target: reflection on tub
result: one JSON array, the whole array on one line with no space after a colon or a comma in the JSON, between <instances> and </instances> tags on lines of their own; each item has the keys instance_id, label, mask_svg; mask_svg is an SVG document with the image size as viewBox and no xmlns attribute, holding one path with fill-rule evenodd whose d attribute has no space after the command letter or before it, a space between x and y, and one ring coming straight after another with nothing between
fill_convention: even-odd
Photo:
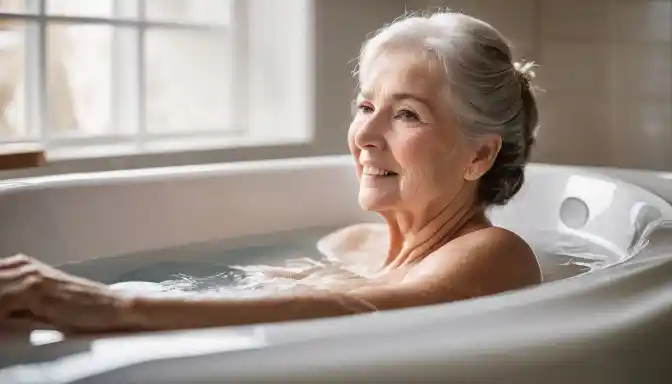
<instances>
[{"instance_id":1,"label":"reflection on tub","mask_svg":"<svg viewBox=\"0 0 672 384\"><path fill-rule=\"evenodd\" d=\"M611 181L580 175L573 175L568 178L565 189L565 197L577 199L585 203L590 209L591 218L603 214L612 204L617 185Z\"/></svg>"}]
</instances>

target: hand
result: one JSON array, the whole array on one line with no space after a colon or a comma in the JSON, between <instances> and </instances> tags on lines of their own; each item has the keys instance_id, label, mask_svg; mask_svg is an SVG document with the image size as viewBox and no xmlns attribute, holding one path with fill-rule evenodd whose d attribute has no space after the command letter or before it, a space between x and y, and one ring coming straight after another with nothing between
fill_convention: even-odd
<instances>
[{"instance_id":1,"label":"hand","mask_svg":"<svg viewBox=\"0 0 672 384\"><path fill-rule=\"evenodd\" d=\"M0 260L0 322L21 315L26 315L30 318L41 321L62 329L76 331L102 331L123 330L126 316L127 299L117 294L105 285L70 275L24 255L18 255Z\"/></svg>"}]
</instances>

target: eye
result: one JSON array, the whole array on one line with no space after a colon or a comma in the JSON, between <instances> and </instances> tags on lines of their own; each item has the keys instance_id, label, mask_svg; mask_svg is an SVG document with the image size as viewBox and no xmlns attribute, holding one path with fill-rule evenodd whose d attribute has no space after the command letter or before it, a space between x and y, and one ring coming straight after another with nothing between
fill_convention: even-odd
<instances>
[{"instance_id":1,"label":"eye","mask_svg":"<svg viewBox=\"0 0 672 384\"><path fill-rule=\"evenodd\" d=\"M374 111L373 107L370 104L366 103L360 103L358 106L358 110L363 113L366 114L370 113Z\"/></svg>"},{"instance_id":2,"label":"eye","mask_svg":"<svg viewBox=\"0 0 672 384\"><path fill-rule=\"evenodd\" d=\"M356 117L359 114L369 114L373 112L374 110L370 103L366 102L358 102L354 99L351 104L351 113L352 117Z\"/></svg>"},{"instance_id":3,"label":"eye","mask_svg":"<svg viewBox=\"0 0 672 384\"><path fill-rule=\"evenodd\" d=\"M403 109L399 111L395 117L403 121L410 122L416 122L420 121L419 115L416 113L410 110L406 109Z\"/></svg>"}]
</instances>

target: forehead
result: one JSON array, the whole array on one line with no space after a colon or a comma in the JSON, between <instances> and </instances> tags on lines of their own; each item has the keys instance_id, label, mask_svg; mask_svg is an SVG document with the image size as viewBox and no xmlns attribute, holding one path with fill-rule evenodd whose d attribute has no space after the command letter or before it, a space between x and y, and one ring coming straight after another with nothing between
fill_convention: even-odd
<instances>
[{"instance_id":1,"label":"forehead","mask_svg":"<svg viewBox=\"0 0 672 384\"><path fill-rule=\"evenodd\" d=\"M402 93L407 94L416 94L425 98L432 99L438 96L443 89L442 84L443 76L437 61L428 59L425 55L394 51L384 53L371 60L360 72L360 78L361 94L366 98L388 94Z\"/></svg>"}]
</instances>

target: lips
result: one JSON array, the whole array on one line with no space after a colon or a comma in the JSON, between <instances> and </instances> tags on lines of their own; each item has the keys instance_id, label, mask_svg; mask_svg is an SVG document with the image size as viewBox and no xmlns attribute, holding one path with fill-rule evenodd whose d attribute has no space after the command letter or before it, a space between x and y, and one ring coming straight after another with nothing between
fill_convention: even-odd
<instances>
[{"instance_id":1,"label":"lips","mask_svg":"<svg viewBox=\"0 0 672 384\"><path fill-rule=\"evenodd\" d=\"M375 176L392 176L397 175L397 174L389 170L372 166L363 166L362 173L362 174L366 175Z\"/></svg>"}]
</instances>

